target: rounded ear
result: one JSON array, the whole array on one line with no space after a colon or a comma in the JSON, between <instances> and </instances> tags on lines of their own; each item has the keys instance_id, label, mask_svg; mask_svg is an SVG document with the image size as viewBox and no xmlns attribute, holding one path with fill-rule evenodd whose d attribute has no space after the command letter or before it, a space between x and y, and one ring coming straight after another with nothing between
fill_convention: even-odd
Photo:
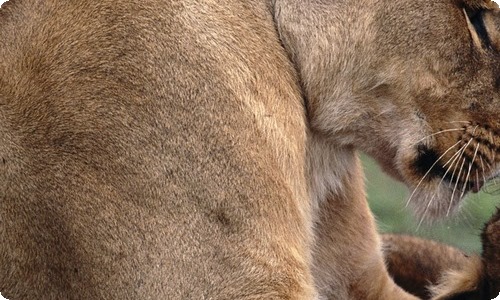
<instances>
[{"instance_id":1,"label":"rounded ear","mask_svg":"<svg viewBox=\"0 0 500 300\"><path fill-rule=\"evenodd\" d=\"M499 8L494 10L488 10L483 13L483 17L484 27L488 36L491 47L497 51L500 51L500 12Z\"/></svg>"}]
</instances>

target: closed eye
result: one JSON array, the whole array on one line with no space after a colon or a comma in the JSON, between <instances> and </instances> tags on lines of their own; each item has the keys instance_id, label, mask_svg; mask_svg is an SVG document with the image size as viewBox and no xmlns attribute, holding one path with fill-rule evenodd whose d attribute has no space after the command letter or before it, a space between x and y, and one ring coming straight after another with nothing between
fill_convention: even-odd
<instances>
[{"instance_id":1,"label":"closed eye","mask_svg":"<svg viewBox=\"0 0 500 300\"><path fill-rule=\"evenodd\" d=\"M476 46L483 48L492 48L492 44L485 25L483 16L484 12L483 10L472 10L463 8L463 10L468 24L469 30Z\"/></svg>"}]
</instances>

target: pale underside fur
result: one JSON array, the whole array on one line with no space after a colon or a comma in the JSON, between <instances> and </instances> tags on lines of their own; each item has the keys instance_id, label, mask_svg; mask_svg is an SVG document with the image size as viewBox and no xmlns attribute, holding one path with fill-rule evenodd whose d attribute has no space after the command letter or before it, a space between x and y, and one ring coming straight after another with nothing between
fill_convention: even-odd
<instances>
[{"instance_id":1,"label":"pale underside fur","mask_svg":"<svg viewBox=\"0 0 500 300\"><path fill-rule=\"evenodd\" d=\"M399 288L387 273L373 216L367 206L358 151L364 151L376 158L387 172L416 191L409 203L424 220L456 211L463 196L498 173L499 147L498 11L487 1L417 0L390 1L386 0L337 1L317 0L167 0L100 0L10 0L0 11L0 250L0 293L12 299L418 299Z\"/></svg>"}]
</instances>

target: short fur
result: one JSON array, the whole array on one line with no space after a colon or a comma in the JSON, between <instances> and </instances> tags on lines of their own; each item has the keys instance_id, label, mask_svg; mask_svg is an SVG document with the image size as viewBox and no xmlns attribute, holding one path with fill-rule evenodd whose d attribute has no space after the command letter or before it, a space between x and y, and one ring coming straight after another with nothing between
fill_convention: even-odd
<instances>
[{"instance_id":1,"label":"short fur","mask_svg":"<svg viewBox=\"0 0 500 300\"><path fill-rule=\"evenodd\" d=\"M389 173L417 190L411 202L422 217L443 215L456 208L464 194L498 172L499 152L498 37L498 12L487 1L423 0L338 0L182 0L100 0L13 0L0 10L0 216L0 292L11 299L416 299L395 285L385 268L378 235L364 195L362 170L355 150L364 150L376 158Z\"/></svg>"},{"instance_id":2,"label":"short fur","mask_svg":"<svg viewBox=\"0 0 500 300\"><path fill-rule=\"evenodd\" d=\"M483 248L482 257L485 267L486 278L488 282L487 286L489 287L489 295L495 297L500 296L500 207L496 214L486 225L481 236L482 238Z\"/></svg>"},{"instance_id":3,"label":"short fur","mask_svg":"<svg viewBox=\"0 0 500 300\"><path fill-rule=\"evenodd\" d=\"M485 226L481 235L483 248L481 257L473 257L467 258L467 262L458 266L453 266L447 271L442 274L435 286L431 287L431 291L435 300L459 300L463 299L478 300L488 300L496 298L500 295L500 208Z\"/></svg>"},{"instance_id":4,"label":"short fur","mask_svg":"<svg viewBox=\"0 0 500 300\"><path fill-rule=\"evenodd\" d=\"M423 299L444 300L488 300L496 298L500 293L500 210L499 208L483 229L481 236L483 249L481 257L474 255L467 255L463 252L450 246L416 237L401 235L384 234L382 237L384 253L389 272L397 284L409 292Z\"/></svg>"},{"instance_id":5,"label":"short fur","mask_svg":"<svg viewBox=\"0 0 500 300\"><path fill-rule=\"evenodd\" d=\"M432 294L429 288L434 285L437 285L443 274L450 270L460 270L469 264L470 258L461 251L450 246L416 237L401 235L392 235L388 234L382 236L383 248L388 270L396 283L407 291L423 299L430 299Z\"/></svg>"}]
</instances>

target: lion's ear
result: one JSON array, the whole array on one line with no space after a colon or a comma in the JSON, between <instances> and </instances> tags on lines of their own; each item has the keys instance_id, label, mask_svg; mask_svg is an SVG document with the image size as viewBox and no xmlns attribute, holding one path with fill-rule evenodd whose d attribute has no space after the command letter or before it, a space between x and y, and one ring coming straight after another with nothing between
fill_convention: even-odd
<instances>
[{"instance_id":1,"label":"lion's ear","mask_svg":"<svg viewBox=\"0 0 500 300\"><path fill-rule=\"evenodd\" d=\"M464 12L469 30L474 43L480 50L493 49L500 52L500 9L490 9L486 10L482 9L468 9L464 9Z\"/></svg>"}]
</instances>

